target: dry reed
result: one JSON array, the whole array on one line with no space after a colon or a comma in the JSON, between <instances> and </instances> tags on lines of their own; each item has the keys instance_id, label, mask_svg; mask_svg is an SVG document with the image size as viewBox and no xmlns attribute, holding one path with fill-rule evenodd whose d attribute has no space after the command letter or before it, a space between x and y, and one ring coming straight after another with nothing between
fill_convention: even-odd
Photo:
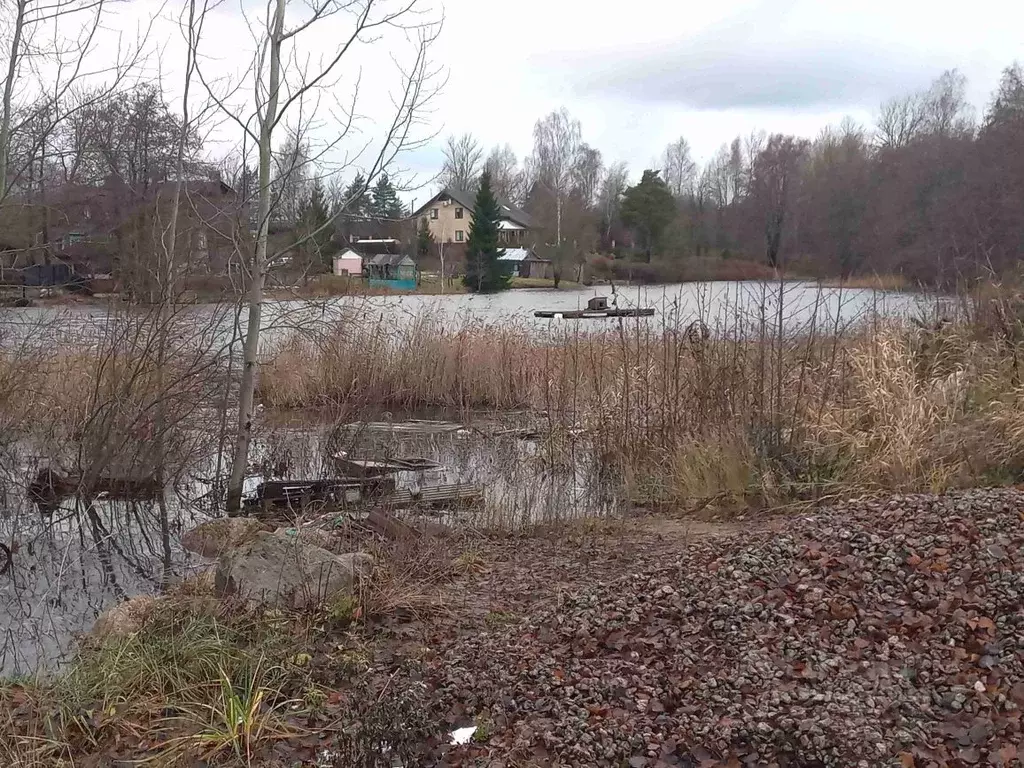
<instances>
[{"instance_id":1,"label":"dry reed","mask_svg":"<svg viewBox=\"0 0 1024 768\"><path fill-rule=\"evenodd\" d=\"M268 407L376 406L411 408L440 405L463 408L526 409L544 413L553 439L581 426L607 477L627 487L635 499L681 504L715 495L767 499L802 497L856 488L941 489L978 483L1014 481L1024 469L1024 412L1016 370L1016 337L979 332L977 323L910 323L869 317L847 328L811 322L795 330L773 327L774 318L747 320L745 328L719 327L708 334L668 313L662 322L626 322L610 331L543 334L535 329L445 323L443 318L424 314L390 331L344 323L322 338L294 335L270 354L262 375L260 396Z\"/></svg>"}]
</instances>

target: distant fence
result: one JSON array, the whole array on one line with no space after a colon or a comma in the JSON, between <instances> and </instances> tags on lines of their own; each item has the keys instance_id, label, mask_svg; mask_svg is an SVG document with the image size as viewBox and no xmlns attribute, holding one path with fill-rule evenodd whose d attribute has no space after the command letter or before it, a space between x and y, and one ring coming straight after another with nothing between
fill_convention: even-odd
<instances>
[{"instance_id":1,"label":"distant fence","mask_svg":"<svg viewBox=\"0 0 1024 768\"><path fill-rule=\"evenodd\" d=\"M418 281L414 278L404 279L375 279L371 278L367 280L368 287L404 291L412 291L416 289Z\"/></svg>"},{"instance_id":2,"label":"distant fence","mask_svg":"<svg viewBox=\"0 0 1024 768\"><path fill-rule=\"evenodd\" d=\"M0 268L0 284L5 285L39 287L52 286L75 285L81 284L83 280L72 267L64 263L55 263L51 264L36 264L18 268Z\"/></svg>"}]
</instances>

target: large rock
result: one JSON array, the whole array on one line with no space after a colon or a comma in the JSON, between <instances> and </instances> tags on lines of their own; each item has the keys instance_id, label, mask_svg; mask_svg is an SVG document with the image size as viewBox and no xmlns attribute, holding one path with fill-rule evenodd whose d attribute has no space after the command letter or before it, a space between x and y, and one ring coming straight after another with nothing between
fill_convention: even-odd
<instances>
[{"instance_id":1,"label":"large rock","mask_svg":"<svg viewBox=\"0 0 1024 768\"><path fill-rule=\"evenodd\" d=\"M273 606L303 608L319 604L340 593L351 593L360 577L373 567L373 558L364 552L338 555L299 538L258 531L252 540L222 555L216 572L216 590L220 596L234 594Z\"/></svg>"},{"instance_id":2,"label":"large rock","mask_svg":"<svg viewBox=\"0 0 1024 768\"><path fill-rule=\"evenodd\" d=\"M253 540L257 533L268 530L268 526L256 519L244 517L228 517L207 521L182 536L182 546L187 550L208 558L217 558L229 551Z\"/></svg>"},{"instance_id":3,"label":"large rock","mask_svg":"<svg viewBox=\"0 0 1024 768\"><path fill-rule=\"evenodd\" d=\"M315 545L327 550L334 552L338 542L329 532L318 528L303 527L299 528L288 528L280 527L275 530L275 535L282 536L293 540L297 539L303 543Z\"/></svg>"},{"instance_id":4,"label":"large rock","mask_svg":"<svg viewBox=\"0 0 1024 768\"><path fill-rule=\"evenodd\" d=\"M158 604L158 599L152 596L144 595L131 598L107 609L98 618L92 630L92 634L98 638L123 637L139 631L152 614Z\"/></svg>"}]
</instances>

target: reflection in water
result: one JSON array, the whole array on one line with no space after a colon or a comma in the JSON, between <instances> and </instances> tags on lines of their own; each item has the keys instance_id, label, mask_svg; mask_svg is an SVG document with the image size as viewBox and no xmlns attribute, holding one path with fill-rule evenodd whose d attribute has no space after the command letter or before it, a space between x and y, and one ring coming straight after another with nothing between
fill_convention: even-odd
<instances>
[{"instance_id":1,"label":"reflection in water","mask_svg":"<svg viewBox=\"0 0 1024 768\"><path fill-rule=\"evenodd\" d=\"M0 579L0 675L29 674L42 664L59 662L68 649L74 634L89 630L102 610L133 595L157 592L171 577L188 572L192 557L181 550L178 541L181 533L199 521L186 505L164 503L163 499L151 502L112 502L66 499L49 521L40 516L36 509L26 503L6 507L7 514L0 522L0 538L16 546L10 571Z\"/></svg>"},{"instance_id":2,"label":"reflection in water","mask_svg":"<svg viewBox=\"0 0 1024 768\"><path fill-rule=\"evenodd\" d=\"M203 565L203 561L182 550L179 537L212 514L200 501L208 492L218 459L210 457L199 463L179 494L169 491L152 502L65 499L49 520L27 501L24 488L7 492L5 517L0 518L0 540L16 545L11 570L0 578L0 675L28 674L42 665L58 664L72 646L74 635L89 630L102 610L134 595L155 593ZM332 457L341 453L354 458L420 457L438 462L441 468L398 473L397 486L411 488L440 484L475 483L485 487L484 507L438 512L435 521L477 528L514 527L528 521L556 520L611 511L615 503L600 492L588 450L567 436L547 438L539 427L540 439L521 440L509 424L524 425L524 417L476 418L470 423L397 421L391 414L383 414L380 421L362 425L316 423L304 417L261 426L253 452L250 492L261 478L318 479L338 476Z\"/></svg>"}]
</instances>

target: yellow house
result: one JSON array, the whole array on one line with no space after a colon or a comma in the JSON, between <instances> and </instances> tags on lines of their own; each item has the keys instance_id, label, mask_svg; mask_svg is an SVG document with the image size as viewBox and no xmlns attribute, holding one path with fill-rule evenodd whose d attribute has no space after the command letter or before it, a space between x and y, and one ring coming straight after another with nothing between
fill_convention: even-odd
<instances>
[{"instance_id":1,"label":"yellow house","mask_svg":"<svg viewBox=\"0 0 1024 768\"><path fill-rule=\"evenodd\" d=\"M468 191L446 187L413 213L417 225L425 221L436 243L464 243L468 239L475 199L474 195ZM515 248L532 244L533 220L527 213L498 196L502 217L499 226L499 242Z\"/></svg>"}]
</instances>

